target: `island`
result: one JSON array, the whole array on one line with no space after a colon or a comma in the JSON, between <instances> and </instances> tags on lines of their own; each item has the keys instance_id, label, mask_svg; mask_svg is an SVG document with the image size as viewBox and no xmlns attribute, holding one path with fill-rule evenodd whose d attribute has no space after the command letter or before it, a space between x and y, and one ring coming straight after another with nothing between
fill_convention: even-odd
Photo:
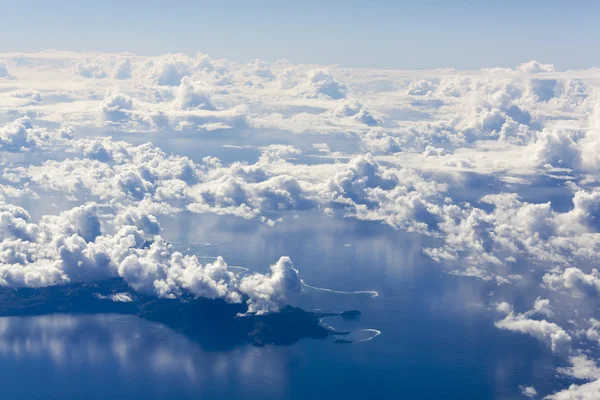
<instances>
[{"instance_id":1,"label":"island","mask_svg":"<svg viewBox=\"0 0 600 400\"><path fill-rule=\"evenodd\" d=\"M256 346L292 344L303 338L321 339L333 335L347 335L349 332L340 332L322 325L319 321L325 316L344 316L344 313L329 314L309 312L287 305L278 312L260 315L249 313L245 302L234 304L228 303L221 299L197 298L190 296L174 299L163 299L133 291L122 278L112 278L101 281L73 283L39 288L12 288L0 287L0 316L33 316L57 313L88 314L106 313L136 315L141 318L162 324L195 340L203 347L211 349L227 349L240 344L249 343ZM351 311L349 315L356 315L357 311Z\"/></svg>"}]
</instances>

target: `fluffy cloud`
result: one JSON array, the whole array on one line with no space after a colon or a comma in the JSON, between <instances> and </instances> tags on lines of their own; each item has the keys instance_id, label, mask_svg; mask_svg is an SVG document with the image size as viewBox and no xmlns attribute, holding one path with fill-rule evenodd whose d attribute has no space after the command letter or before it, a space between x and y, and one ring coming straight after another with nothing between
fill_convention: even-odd
<instances>
[{"instance_id":1,"label":"fluffy cloud","mask_svg":"<svg viewBox=\"0 0 600 400\"><path fill-rule=\"evenodd\" d=\"M582 159L581 153L581 149L575 142L567 132L561 131L544 131L539 134L535 147L535 151L534 155L535 159L540 165L549 164L556 167L564 167L576 169L580 167Z\"/></svg>"},{"instance_id":2,"label":"fluffy cloud","mask_svg":"<svg viewBox=\"0 0 600 400\"><path fill-rule=\"evenodd\" d=\"M456 273L479 271L476 275L490 280L495 275L493 271L507 259L519 258L549 265L569 266L579 263L589 264L598 260L594 251L600 244L597 225L589 224L594 220L584 200L595 198L594 192L577 191L573 197L575 206L572 210L562 213L555 212L549 203L533 204L521 201L516 194L501 194L484 196L480 201L493 205L493 210L488 212L478 208L470 208L462 209L454 205L443 206L443 221L439 223L440 230L444 232L446 244L443 249L425 249L426 253L438 261L448 262L460 259L462 264Z\"/></svg>"},{"instance_id":3,"label":"fluffy cloud","mask_svg":"<svg viewBox=\"0 0 600 400\"><path fill-rule=\"evenodd\" d=\"M588 117L588 129L586 135L580 142L582 149L582 161L586 170L598 171L600 164L600 157L598 156L600 148L600 96L597 92L592 110L592 111Z\"/></svg>"},{"instance_id":4,"label":"fluffy cloud","mask_svg":"<svg viewBox=\"0 0 600 400\"><path fill-rule=\"evenodd\" d=\"M132 111L134 107L133 100L129 96L120 93L109 96L102 105L102 113L104 118L107 122L120 124L131 119Z\"/></svg>"},{"instance_id":5,"label":"fluffy cloud","mask_svg":"<svg viewBox=\"0 0 600 400\"><path fill-rule=\"evenodd\" d=\"M548 396L548 399L555 400L571 400L575 399L580 400L592 400L597 399L600 394L600 379L592 382L581 385L571 385L568 389L564 390L552 395Z\"/></svg>"},{"instance_id":6,"label":"fluffy cloud","mask_svg":"<svg viewBox=\"0 0 600 400\"><path fill-rule=\"evenodd\" d=\"M113 76L117 79L128 79L132 77L132 64L129 58L125 58L119 62L116 67Z\"/></svg>"},{"instance_id":7,"label":"fluffy cloud","mask_svg":"<svg viewBox=\"0 0 600 400\"><path fill-rule=\"evenodd\" d=\"M5 63L0 63L0 78L10 78L10 77L7 66Z\"/></svg>"},{"instance_id":8,"label":"fluffy cloud","mask_svg":"<svg viewBox=\"0 0 600 400\"><path fill-rule=\"evenodd\" d=\"M537 395L538 394L535 388L530 386L524 387L526 386L521 386L521 393L525 396L531 398L535 398Z\"/></svg>"},{"instance_id":9,"label":"fluffy cloud","mask_svg":"<svg viewBox=\"0 0 600 400\"><path fill-rule=\"evenodd\" d=\"M96 278L105 276L108 259L106 252L94 242L101 233L96 207L93 203L61 213L57 216L46 216L37 224L32 222L30 216L18 209L5 207L2 217L5 235L0 245L2 256L0 260L0 283L9 286L44 286L67 282L72 278L79 279L83 277Z\"/></svg>"},{"instance_id":10,"label":"fluffy cloud","mask_svg":"<svg viewBox=\"0 0 600 400\"><path fill-rule=\"evenodd\" d=\"M299 293L302 288L302 282L289 257L281 257L277 263L270 266L270 275L255 274L242 279L240 286L241 291L249 297L249 312L254 312L263 313L282 305L291 295Z\"/></svg>"},{"instance_id":11,"label":"fluffy cloud","mask_svg":"<svg viewBox=\"0 0 600 400\"><path fill-rule=\"evenodd\" d=\"M589 275L579 269L571 266L561 273L551 273L544 275L543 280L546 285L552 289L569 291L574 295L582 297L596 297L600 290L600 275L597 269L593 269Z\"/></svg>"},{"instance_id":12,"label":"fluffy cloud","mask_svg":"<svg viewBox=\"0 0 600 400\"><path fill-rule=\"evenodd\" d=\"M325 69L316 69L308 72L306 83L306 85L309 89L309 93L319 96L320 95L336 100L345 98L347 90L346 86L338 82L333 76L329 70Z\"/></svg>"},{"instance_id":13,"label":"fluffy cloud","mask_svg":"<svg viewBox=\"0 0 600 400\"><path fill-rule=\"evenodd\" d=\"M529 79L527 87L527 91L530 95L534 96L536 100L541 101L548 101L552 99L556 96L558 89L558 81L553 79Z\"/></svg>"},{"instance_id":14,"label":"fluffy cloud","mask_svg":"<svg viewBox=\"0 0 600 400\"><path fill-rule=\"evenodd\" d=\"M15 287L36 287L87 279L95 279L117 275L123 277L133 289L163 297L173 298L187 294L209 298L221 298L231 302L239 302L246 297L250 312L264 313L276 311L288 301L292 295L301 291L302 282L289 257L283 257L271 267L270 275L252 274L239 279L236 274L227 269L227 264L220 257L212 263L202 265L196 256L184 255L175 251L158 235L160 228L154 216L146 213L149 207L129 208L118 214L111 226L103 226L98 216L98 207L92 202L55 215L44 216L39 223L32 222L29 214L22 208L0 203L0 284ZM131 297L123 294L111 299L115 301L131 301ZM109 228L115 234L107 234L104 229Z\"/></svg>"},{"instance_id":15,"label":"fluffy cloud","mask_svg":"<svg viewBox=\"0 0 600 400\"><path fill-rule=\"evenodd\" d=\"M371 130L363 136L361 137L362 147L368 152L375 154L389 154L399 152L401 151L403 142L401 138L396 136L393 136L387 133L382 129L371 129Z\"/></svg>"},{"instance_id":16,"label":"fluffy cloud","mask_svg":"<svg viewBox=\"0 0 600 400\"><path fill-rule=\"evenodd\" d=\"M209 94L194 85L189 77L183 77L175 93L175 97L174 101L177 108L183 110L194 108L206 110L214 110L214 107L211 102Z\"/></svg>"},{"instance_id":17,"label":"fluffy cloud","mask_svg":"<svg viewBox=\"0 0 600 400\"><path fill-rule=\"evenodd\" d=\"M211 298L224 298L229 301L234 302L242 301L239 295L235 290L235 274L227 270L226 265L223 260L219 258L214 263L204 266L198 262L197 257L184 255L177 252L172 252L168 249L167 245L161 238L153 242L146 251L133 252L123 259L117 266L118 273L136 290L148 293L155 293L161 297L180 297L183 289L196 296Z\"/></svg>"},{"instance_id":18,"label":"fluffy cloud","mask_svg":"<svg viewBox=\"0 0 600 400\"><path fill-rule=\"evenodd\" d=\"M25 117L17 119L10 123L0 127L0 151L15 152L29 151L33 149L47 147L63 139L68 139L72 137L72 131L67 127L62 128L53 131L33 125L30 118Z\"/></svg>"},{"instance_id":19,"label":"fluffy cloud","mask_svg":"<svg viewBox=\"0 0 600 400\"><path fill-rule=\"evenodd\" d=\"M600 191L596 190L589 192L580 190L575 193L573 197L573 208L568 215L568 219L574 223L578 222L582 225L586 226L590 231L598 231L600 228ZM567 224L570 221L566 221Z\"/></svg>"},{"instance_id":20,"label":"fluffy cloud","mask_svg":"<svg viewBox=\"0 0 600 400\"><path fill-rule=\"evenodd\" d=\"M180 54L172 54L170 55L164 56L154 61L149 61L146 66L150 77L157 85L178 86L181 82L182 78L186 76L190 76L192 72L190 65L191 61L187 56Z\"/></svg>"},{"instance_id":21,"label":"fluffy cloud","mask_svg":"<svg viewBox=\"0 0 600 400\"><path fill-rule=\"evenodd\" d=\"M0 131L0 145L3 150L16 152L36 146L40 137L34 134L31 123L29 119L21 119L3 127Z\"/></svg>"},{"instance_id":22,"label":"fluffy cloud","mask_svg":"<svg viewBox=\"0 0 600 400\"><path fill-rule=\"evenodd\" d=\"M362 104L355 100L356 101L352 101L346 102L333 111L338 118L342 118L346 117L351 118L358 122L371 126L377 125L379 122Z\"/></svg>"},{"instance_id":23,"label":"fluffy cloud","mask_svg":"<svg viewBox=\"0 0 600 400\"><path fill-rule=\"evenodd\" d=\"M108 140L87 139L71 140L61 139L62 146L68 145L67 152L80 157L46 161L40 166L29 166L26 176L32 182L46 189L76 195L87 193L101 199L141 200L148 196L159 202L167 201L197 212L213 212L237 215L247 218L262 218L263 213L344 206L349 214L360 218L386 220L391 224L405 227L415 224L423 229L439 211L435 205L427 203L426 196L437 193L443 186L431 185L409 170L403 171L400 177L397 172L381 167L371 155L354 157L347 165L341 164L335 167L332 176L324 176L314 170L315 175L309 178L304 172L297 175L276 173L282 168L292 172L295 167L289 162L302 153L292 146L272 145L265 148L257 163L252 165L237 163L225 167L213 159L207 159L204 165L195 164L185 157L169 156L150 145L137 146ZM115 106L114 113L123 112Z\"/></svg>"},{"instance_id":24,"label":"fluffy cloud","mask_svg":"<svg viewBox=\"0 0 600 400\"><path fill-rule=\"evenodd\" d=\"M275 79L275 77L271 71L268 64L260 60L256 59L248 64L248 69L245 71L247 76L253 75L269 81Z\"/></svg>"},{"instance_id":25,"label":"fluffy cloud","mask_svg":"<svg viewBox=\"0 0 600 400\"><path fill-rule=\"evenodd\" d=\"M286 90L292 89L297 86L299 82L298 75L298 70L293 67L288 67L279 74L277 78L280 84L281 89Z\"/></svg>"},{"instance_id":26,"label":"fluffy cloud","mask_svg":"<svg viewBox=\"0 0 600 400\"><path fill-rule=\"evenodd\" d=\"M89 63L77 63L76 68L77 74L84 78L91 78L102 79L107 77L109 75L105 71L101 64L97 62L93 62Z\"/></svg>"},{"instance_id":27,"label":"fluffy cloud","mask_svg":"<svg viewBox=\"0 0 600 400\"><path fill-rule=\"evenodd\" d=\"M553 351L563 351L569 349L571 342L571 337L566 331L556 324L545 320L541 320L531 319L530 317L540 310L534 308L534 312L530 312L522 314L515 314L511 307L505 303L498 304L498 311L505 312L507 317L495 323L498 328L531 335L548 343Z\"/></svg>"},{"instance_id":28,"label":"fluffy cloud","mask_svg":"<svg viewBox=\"0 0 600 400\"><path fill-rule=\"evenodd\" d=\"M407 89L407 94L411 95L422 96L432 93L436 90L437 86L433 82L426 80L419 80L421 81L412 82L409 86L408 91Z\"/></svg>"},{"instance_id":29,"label":"fluffy cloud","mask_svg":"<svg viewBox=\"0 0 600 400\"><path fill-rule=\"evenodd\" d=\"M42 100L40 93L36 91L24 90L21 90L17 91L11 92L11 96L22 99L27 99L31 100L35 102L41 102Z\"/></svg>"},{"instance_id":30,"label":"fluffy cloud","mask_svg":"<svg viewBox=\"0 0 600 400\"><path fill-rule=\"evenodd\" d=\"M559 368L559 372L565 375L581 380L592 381L581 385L571 385L566 389L547 397L548 399L557 400L575 399L582 400L591 400L597 398L600 393L600 369L595 362L591 360L586 356L581 354L570 357L569 361L573 365L565 368Z\"/></svg>"},{"instance_id":31,"label":"fluffy cloud","mask_svg":"<svg viewBox=\"0 0 600 400\"><path fill-rule=\"evenodd\" d=\"M526 63L520 64L517 68L518 71L529 73L555 72L555 69L552 64L543 64L533 60Z\"/></svg>"},{"instance_id":32,"label":"fluffy cloud","mask_svg":"<svg viewBox=\"0 0 600 400\"><path fill-rule=\"evenodd\" d=\"M600 379L600 368L596 365L594 361L589 359L584 355L578 355L572 356L569 360L572 365L569 367L564 367L559 369L560 373L574 377L578 379L591 380L596 379Z\"/></svg>"}]
</instances>

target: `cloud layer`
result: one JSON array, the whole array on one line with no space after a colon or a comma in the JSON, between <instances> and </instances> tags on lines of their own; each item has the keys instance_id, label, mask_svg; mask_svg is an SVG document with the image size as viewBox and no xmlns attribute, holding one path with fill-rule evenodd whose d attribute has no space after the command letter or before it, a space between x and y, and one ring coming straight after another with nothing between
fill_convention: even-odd
<instances>
[{"instance_id":1,"label":"cloud layer","mask_svg":"<svg viewBox=\"0 0 600 400\"><path fill-rule=\"evenodd\" d=\"M559 72L550 64L529 61L511 69L400 71L345 69L334 66L293 65L284 60L269 64L259 60L244 64L197 55L169 54L153 58L134 55L50 51L34 54L0 54L0 276L0 285L33 287L121 275L133 289L166 297L189 295L223 299L233 302L246 301L253 312L273 312L302 291L303 283L291 260L283 255L266 274L235 275L222 258L204 265L194 256L174 251L161 235L160 217L185 212L231 215L272 225L309 209L330 217L345 217L371 221L430 238L423 252L452 275L480 279L539 297L530 309L518 309L499 294L488 302L498 312L496 327L536 337L570 360L573 368L558 372L590 381L557 394L553 398L592 398L599 384L593 361L580 357L598 344L598 326L593 313L599 300L600 198L598 150L600 141L600 103L597 70ZM45 198L61 198L56 211L35 212ZM522 386L525 397L538 395L534 387Z\"/></svg>"}]
</instances>

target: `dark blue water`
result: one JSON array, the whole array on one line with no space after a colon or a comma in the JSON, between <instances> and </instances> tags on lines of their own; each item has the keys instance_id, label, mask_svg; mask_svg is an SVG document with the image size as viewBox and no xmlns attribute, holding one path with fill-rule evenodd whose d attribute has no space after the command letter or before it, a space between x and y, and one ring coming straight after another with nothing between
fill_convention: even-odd
<instances>
[{"instance_id":1,"label":"dark blue water","mask_svg":"<svg viewBox=\"0 0 600 400\"><path fill-rule=\"evenodd\" d=\"M315 214L298 214L298 219L289 214L284 222L272 228L260 223L225 217L184 215L178 219L164 219L165 237L177 247L207 258L221 254L229 264L263 272L282 255L290 256L308 285L342 291L377 290L380 296L338 294L308 290L294 302L308 310L338 311L358 308L363 314L359 321L345 322L332 318L324 321L337 328L352 330L356 338L370 337L364 329L378 329L382 334L370 340L347 345L334 344L333 339L303 340L293 346L241 347L225 352L205 348L168 328L132 317L115 315L93 316L54 315L41 317L0 319L0 386L3 399L322 399L521 399L519 385L533 385L542 394L566 385L553 379L558 361L543 344L531 337L499 330L493 326L495 315L489 301L500 289L493 284L469 278L453 278L422 255L424 239L416 235L396 232L380 224L322 217Z\"/></svg>"}]
</instances>

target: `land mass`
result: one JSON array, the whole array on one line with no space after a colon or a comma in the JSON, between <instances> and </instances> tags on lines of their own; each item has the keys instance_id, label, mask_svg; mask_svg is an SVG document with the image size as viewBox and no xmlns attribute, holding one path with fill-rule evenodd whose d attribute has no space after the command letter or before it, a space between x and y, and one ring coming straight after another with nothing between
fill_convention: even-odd
<instances>
[{"instance_id":1,"label":"land mass","mask_svg":"<svg viewBox=\"0 0 600 400\"><path fill-rule=\"evenodd\" d=\"M121 278L112 278L100 281L76 283L39 288L0 288L0 316L31 316L58 313L75 313L86 314L109 313L136 315L141 318L163 324L199 342L202 347L213 349L226 349L244 343L262 346L269 344L282 345L292 344L303 338L323 338L333 335L344 335L348 332L339 332L321 325L319 321L324 316L344 315L344 313L329 314L308 312L288 305L282 308L280 312L261 315L247 313L248 309L245 303L231 304L219 299L185 297L180 299L163 299L134 292Z\"/></svg>"}]
</instances>

